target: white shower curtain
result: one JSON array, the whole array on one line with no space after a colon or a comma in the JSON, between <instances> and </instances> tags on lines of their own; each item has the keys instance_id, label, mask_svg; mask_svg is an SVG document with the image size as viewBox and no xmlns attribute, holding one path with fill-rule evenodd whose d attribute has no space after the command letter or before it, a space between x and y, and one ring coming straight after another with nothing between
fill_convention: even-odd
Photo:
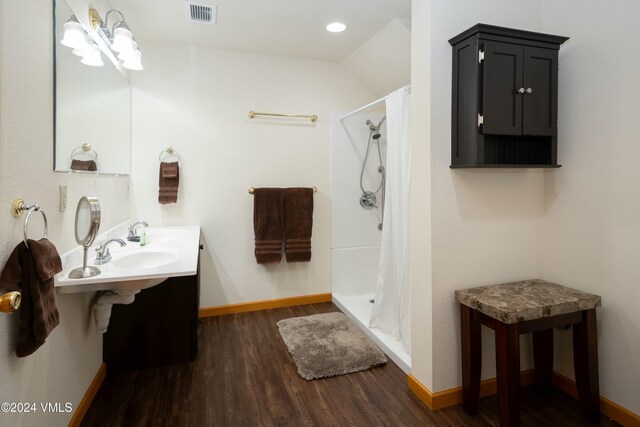
<instances>
[{"instance_id":1,"label":"white shower curtain","mask_svg":"<svg viewBox=\"0 0 640 427\"><path fill-rule=\"evenodd\" d=\"M411 147L410 146L410 87L408 86L391 93L386 99L387 133L386 182L384 215L375 299L369 327L377 328L400 339L406 350L410 353L410 297L409 274L409 220Z\"/></svg>"}]
</instances>

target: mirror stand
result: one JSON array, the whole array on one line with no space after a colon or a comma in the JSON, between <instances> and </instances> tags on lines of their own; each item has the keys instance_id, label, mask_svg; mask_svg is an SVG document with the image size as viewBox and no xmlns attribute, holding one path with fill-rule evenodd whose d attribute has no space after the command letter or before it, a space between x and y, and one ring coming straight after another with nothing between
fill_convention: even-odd
<instances>
[{"instance_id":1,"label":"mirror stand","mask_svg":"<svg viewBox=\"0 0 640 427\"><path fill-rule=\"evenodd\" d=\"M100 274L102 272L96 266L87 266L88 254L88 249L92 244L98 232L101 219L101 211L99 202L96 197L83 196L79 201L76 212L75 225L75 235L77 243L83 246L83 262L82 267L78 267L71 271L68 277L72 279L89 278Z\"/></svg>"},{"instance_id":2,"label":"mirror stand","mask_svg":"<svg viewBox=\"0 0 640 427\"><path fill-rule=\"evenodd\" d=\"M87 265L88 252L89 246L83 245L83 263L82 267L76 268L70 272L68 277L76 279L81 278L87 278L95 276L100 274L101 272L98 267L92 266Z\"/></svg>"}]
</instances>

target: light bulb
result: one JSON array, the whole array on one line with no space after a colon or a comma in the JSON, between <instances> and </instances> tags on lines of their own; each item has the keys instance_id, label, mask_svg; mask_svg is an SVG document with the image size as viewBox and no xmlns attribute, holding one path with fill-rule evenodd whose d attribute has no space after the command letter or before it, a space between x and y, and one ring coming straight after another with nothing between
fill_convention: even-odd
<instances>
[{"instance_id":1,"label":"light bulb","mask_svg":"<svg viewBox=\"0 0 640 427\"><path fill-rule=\"evenodd\" d=\"M141 52L138 50L136 50L134 55L129 55L123 63L122 66L130 70L137 71L143 70L143 67L141 61Z\"/></svg>"},{"instance_id":2,"label":"light bulb","mask_svg":"<svg viewBox=\"0 0 640 427\"><path fill-rule=\"evenodd\" d=\"M99 48L97 44L93 43L83 52L83 56L81 62L86 65L93 66L103 66L104 64L102 60L101 53Z\"/></svg>"},{"instance_id":3,"label":"light bulb","mask_svg":"<svg viewBox=\"0 0 640 427\"><path fill-rule=\"evenodd\" d=\"M118 27L114 30L113 37L112 49L116 52L129 52L134 50L133 45L133 38L132 34L125 24Z\"/></svg>"},{"instance_id":4,"label":"light bulb","mask_svg":"<svg viewBox=\"0 0 640 427\"><path fill-rule=\"evenodd\" d=\"M83 27L78 21L74 14L64 25L64 32L63 39L59 42L63 45L72 48L72 49L83 50L87 48L86 34Z\"/></svg>"},{"instance_id":5,"label":"light bulb","mask_svg":"<svg viewBox=\"0 0 640 427\"><path fill-rule=\"evenodd\" d=\"M136 51L139 52L138 48L137 47L137 43L134 39L134 41L132 41L132 49L127 50L120 52L117 56L118 60L125 62L126 61L130 58L134 56L136 56Z\"/></svg>"}]
</instances>

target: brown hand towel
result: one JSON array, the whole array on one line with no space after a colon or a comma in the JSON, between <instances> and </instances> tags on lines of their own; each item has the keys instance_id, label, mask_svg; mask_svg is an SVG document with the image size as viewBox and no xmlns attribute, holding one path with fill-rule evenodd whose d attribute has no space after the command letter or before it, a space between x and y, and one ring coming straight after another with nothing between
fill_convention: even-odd
<instances>
[{"instance_id":1,"label":"brown hand towel","mask_svg":"<svg viewBox=\"0 0 640 427\"><path fill-rule=\"evenodd\" d=\"M84 160L72 159L70 167L71 170L82 171L97 171L97 165L95 161L93 160Z\"/></svg>"},{"instance_id":2,"label":"brown hand towel","mask_svg":"<svg viewBox=\"0 0 640 427\"><path fill-rule=\"evenodd\" d=\"M273 263L279 263L282 257L283 215L284 192L282 188L256 188L254 191L254 222L255 244L255 256L258 264Z\"/></svg>"},{"instance_id":3,"label":"brown hand towel","mask_svg":"<svg viewBox=\"0 0 640 427\"><path fill-rule=\"evenodd\" d=\"M169 204L177 202L177 198L179 182L179 167L178 162L160 162L159 181L159 193L158 200L160 204Z\"/></svg>"},{"instance_id":4,"label":"brown hand towel","mask_svg":"<svg viewBox=\"0 0 640 427\"><path fill-rule=\"evenodd\" d=\"M25 357L36 351L45 341L49 334L59 323L59 314L55 304L54 276L62 270L61 260L55 246L45 238L38 241L28 240L30 249L22 242L16 247L10 256L0 276L0 287L12 290L20 290L22 298L20 313L20 321L16 351L17 357Z\"/></svg>"},{"instance_id":5,"label":"brown hand towel","mask_svg":"<svg viewBox=\"0 0 640 427\"><path fill-rule=\"evenodd\" d=\"M313 219L313 207L314 205L312 188L288 188L284 190L284 229L286 262L307 262L311 260L311 242Z\"/></svg>"}]
</instances>

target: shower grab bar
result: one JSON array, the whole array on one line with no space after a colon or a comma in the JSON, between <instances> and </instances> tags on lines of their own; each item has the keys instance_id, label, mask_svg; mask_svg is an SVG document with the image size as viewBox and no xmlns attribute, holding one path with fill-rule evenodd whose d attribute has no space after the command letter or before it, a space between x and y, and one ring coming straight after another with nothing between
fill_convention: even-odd
<instances>
[{"instance_id":1,"label":"shower grab bar","mask_svg":"<svg viewBox=\"0 0 640 427\"><path fill-rule=\"evenodd\" d=\"M251 111L249 111L248 116L250 119L254 119L257 116L272 116L276 117L299 118L309 118L312 123L316 123L318 119L318 115L303 115L295 114L273 113L266 113Z\"/></svg>"}]
</instances>

